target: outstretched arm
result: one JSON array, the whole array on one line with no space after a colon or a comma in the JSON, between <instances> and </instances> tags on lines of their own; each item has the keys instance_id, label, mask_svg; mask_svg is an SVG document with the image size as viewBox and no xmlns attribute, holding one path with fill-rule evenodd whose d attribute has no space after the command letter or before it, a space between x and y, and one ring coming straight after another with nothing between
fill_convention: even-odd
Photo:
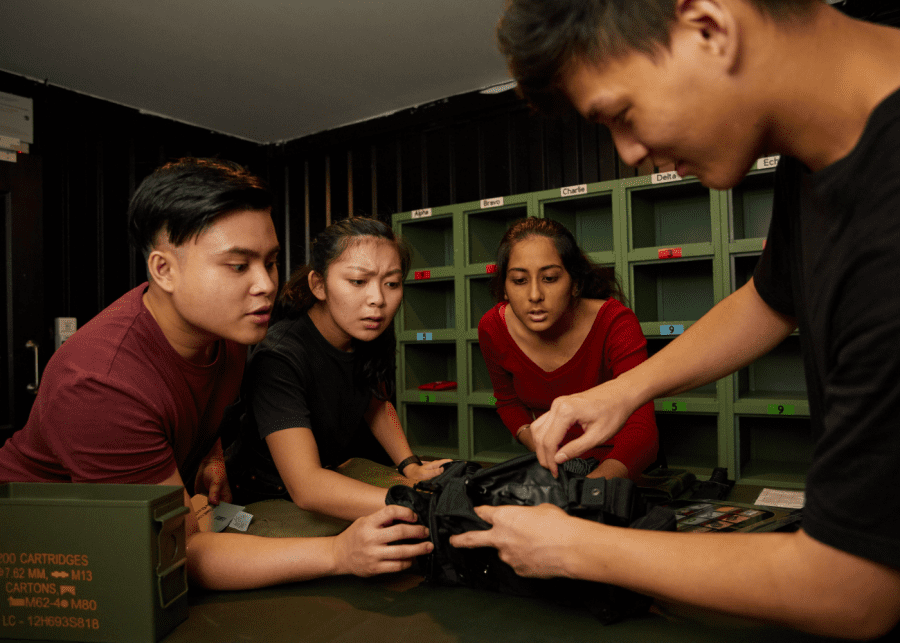
<instances>
[{"instance_id":1,"label":"outstretched arm","mask_svg":"<svg viewBox=\"0 0 900 643\"><path fill-rule=\"evenodd\" d=\"M539 461L556 475L557 465L609 440L637 408L655 398L680 393L716 380L745 366L773 348L792 332L796 325L795 320L776 312L761 299L751 279L746 285L722 301L664 349L646 361L616 378L582 393L555 398L549 411L531 423L530 431ZM585 433L569 443L561 450L559 446L567 430L575 423L581 424Z\"/></svg>"},{"instance_id":2,"label":"outstretched arm","mask_svg":"<svg viewBox=\"0 0 900 643\"><path fill-rule=\"evenodd\" d=\"M365 516L385 506L386 490L322 467L315 438L310 428L297 427L274 432L266 437L266 442L279 473L294 503L303 509L350 520Z\"/></svg>"},{"instance_id":3,"label":"outstretched arm","mask_svg":"<svg viewBox=\"0 0 900 643\"><path fill-rule=\"evenodd\" d=\"M885 634L900 620L900 571L833 548L810 537L805 532L757 534L674 533L610 527L570 516L551 504L537 507L477 507L475 512L494 527L485 531L472 531L451 537L450 544L459 547L497 547L501 558L522 575L542 577L563 576L614 584L657 597L733 614L771 621L819 634L856 638L869 638Z\"/></svg>"},{"instance_id":4,"label":"outstretched arm","mask_svg":"<svg viewBox=\"0 0 900 643\"><path fill-rule=\"evenodd\" d=\"M366 414L366 420L370 427L372 433L391 458L395 464L399 464L413 454L399 421L396 410L391 402L379 400L373 396ZM421 465L411 463L404 468L403 475L413 480L423 480L432 478L442 472L442 465L452 460L446 459L425 462Z\"/></svg>"},{"instance_id":5,"label":"outstretched arm","mask_svg":"<svg viewBox=\"0 0 900 643\"><path fill-rule=\"evenodd\" d=\"M188 573L192 582L206 588L224 590L249 589L331 575L348 574L364 576L401 571L409 567L414 557L428 553L433 548L430 542L399 545L389 544L398 540L427 538L427 528L407 523L416 521L412 510L397 506L382 507L378 512L357 520L338 536L317 538L268 538L230 533L200 532L186 490L183 498L189 510L185 520ZM160 484L183 486L180 476L177 472Z\"/></svg>"}]
</instances>

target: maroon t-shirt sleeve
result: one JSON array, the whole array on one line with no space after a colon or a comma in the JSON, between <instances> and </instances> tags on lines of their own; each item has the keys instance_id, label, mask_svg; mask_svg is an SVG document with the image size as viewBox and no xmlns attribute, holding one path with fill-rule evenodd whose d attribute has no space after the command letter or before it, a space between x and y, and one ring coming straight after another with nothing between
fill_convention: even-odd
<instances>
[{"instance_id":1,"label":"maroon t-shirt sleeve","mask_svg":"<svg viewBox=\"0 0 900 643\"><path fill-rule=\"evenodd\" d=\"M48 402L40 408L39 436L53 452L60 467L68 473L72 482L154 484L164 481L177 470L176 459L165 427L160 424L161 413L153 408L159 404L133 386L116 382L94 373L69 373L64 382L40 397Z\"/></svg>"},{"instance_id":2,"label":"maroon t-shirt sleeve","mask_svg":"<svg viewBox=\"0 0 900 643\"><path fill-rule=\"evenodd\" d=\"M231 341L219 342L214 363L202 366L191 364L176 352L142 302L145 283L122 296L77 332L49 360L27 424L13 435L0 450L0 481L82 482L156 484L180 470L187 486L198 464L216 440L225 407L237 398L247 349Z\"/></svg>"}]
</instances>

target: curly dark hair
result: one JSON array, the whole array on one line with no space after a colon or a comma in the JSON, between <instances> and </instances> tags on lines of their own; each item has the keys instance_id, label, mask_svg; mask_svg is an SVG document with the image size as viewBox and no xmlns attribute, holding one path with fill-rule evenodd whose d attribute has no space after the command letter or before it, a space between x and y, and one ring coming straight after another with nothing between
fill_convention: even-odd
<instances>
[{"instance_id":1,"label":"curly dark hair","mask_svg":"<svg viewBox=\"0 0 900 643\"><path fill-rule=\"evenodd\" d=\"M310 288L308 279L310 272L316 272L324 278L331 264L340 257L351 244L367 238L383 239L394 244L400 258L402 274L404 279L410 267L410 254L407 246L388 225L376 219L367 217L351 217L333 223L317 235L312 244L310 262L295 271L283 286L273 312L273 319L296 319L309 310L317 300ZM369 343L353 339L353 348L358 357L356 376L363 387L368 388L378 400L387 400L392 396L395 388L395 372L396 340L393 320L383 333Z\"/></svg>"},{"instance_id":2,"label":"curly dark hair","mask_svg":"<svg viewBox=\"0 0 900 643\"><path fill-rule=\"evenodd\" d=\"M627 301L613 268L601 266L592 262L579 247L572 233L564 225L554 220L531 217L515 221L504 235L499 244L496 263L497 267L491 282L491 294L498 303L504 299L507 273L512 248L517 242L532 236L542 236L552 240L565 269L571 277L577 297L592 299L605 299L614 298L627 305Z\"/></svg>"},{"instance_id":3,"label":"curly dark hair","mask_svg":"<svg viewBox=\"0 0 900 643\"><path fill-rule=\"evenodd\" d=\"M677 0L510 0L497 29L499 47L506 59L511 76L517 81L519 94L538 112L557 113L569 108L568 101L561 89L563 76L574 61L585 60L597 62L633 51L653 55L663 48L670 47L670 30L676 19ZM804 15L821 0L747 0L762 14L780 22L792 20Z\"/></svg>"}]
</instances>

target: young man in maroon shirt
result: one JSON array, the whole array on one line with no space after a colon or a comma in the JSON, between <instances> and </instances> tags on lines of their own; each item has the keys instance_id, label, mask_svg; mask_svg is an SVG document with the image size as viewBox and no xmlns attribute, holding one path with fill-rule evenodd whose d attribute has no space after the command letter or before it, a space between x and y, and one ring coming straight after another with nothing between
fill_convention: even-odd
<instances>
[{"instance_id":1,"label":"young man in maroon shirt","mask_svg":"<svg viewBox=\"0 0 900 643\"><path fill-rule=\"evenodd\" d=\"M129 207L131 238L146 258L149 282L132 290L91 320L61 347L48 364L28 423L0 448L0 481L85 482L176 485L183 488L186 507L192 508L185 481L193 493L206 493L213 504L231 499L218 432L225 408L238 394L248 346L264 339L278 285L277 262L279 246L271 216L271 195L260 180L236 164L218 160L184 159L159 168L138 187ZM427 529L407 523L415 521L413 512L393 505L356 521L340 535L328 538L270 538L200 531L193 510L186 515L188 569L193 582L214 589L250 588L334 574L369 575L400 570L431 549L431 544L389 545L396 540L424 538Z\"/></svg>"}]
</instances>

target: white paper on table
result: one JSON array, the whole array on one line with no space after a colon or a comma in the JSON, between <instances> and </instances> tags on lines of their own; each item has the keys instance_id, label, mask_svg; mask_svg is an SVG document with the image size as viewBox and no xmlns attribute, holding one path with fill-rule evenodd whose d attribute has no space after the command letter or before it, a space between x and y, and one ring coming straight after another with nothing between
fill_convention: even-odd
<instances>
[{"instance_id":1,"label":"white paper on table","mask_svg":"<svg viewBox=\"0 0 900 643\"><path fill-rule=\"evenodd\" d=\"M765 506L798 509L803 508L805 501L805 491L799 491L779 490L766 488L762 490L754 504Z\"/></svg>"}]
</instances>

